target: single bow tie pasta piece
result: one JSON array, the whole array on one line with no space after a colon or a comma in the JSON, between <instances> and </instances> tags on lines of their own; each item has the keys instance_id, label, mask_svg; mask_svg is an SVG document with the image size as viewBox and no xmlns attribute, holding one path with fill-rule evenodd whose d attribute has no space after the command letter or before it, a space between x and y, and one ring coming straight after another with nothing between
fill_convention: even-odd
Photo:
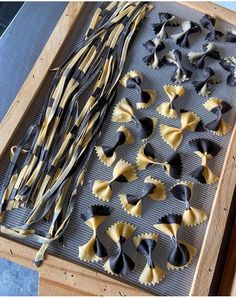
<instances>
[{"instance_id":1,"label":"single bow tie pasta piece","mask_svg":"<svg viewBox=\"0 0 236 298\"><path fill-rule=\"evenodd\" d=\"M222 100L219 98L209 98L203 105L206 109L214 114L216 118L212 121L205 125L205 128L212 132L213 133L219 136L222 136L228 133L232 128L228 123L223 120L223 114L229 111L232 107L227 102Z\"/></svg>"},{"instance_id":2,"label":"single bow tie pasta piece","mask_svg":"<svg viewBox=\"0 0 236 298\"><path fill-rule=\"evenodd\" d=\"M134 142L133 136L132 135L129 129L124 126L121 126L117 129L116 134L116 141L114 145L112 146L96 146L95 149L100 161L105 165L109 167L113 164L116 159L117 156L116 151L117 147L118 147L124 144L130 144Z\"/></svg>"},{"instance_id":3,"label":"single bow tie pasta piece","mask_svg":"<svg viewBox=\"0 0 236 298\"><path fill-rule=\"evenodd\" d=\"M203 79L198 81L193 81L192 83L194 86L197 93L201 96L206 97L210 95L210 85L213 84L218 84L221 82L217 77L212 69L208 67L206 67L202 69Z\"/></svg>"},{"instance_id":4,"label":"single bow tie pasta piece","mask_svg":"<svg viewBox=\"0 0 236 298\"><path fill-rule=\"evenodd\" d=\"M176 153L172 156L166 161L161 163L157 160L156 153L153 147L150 143L145 143L139 150L136 159L137 166L139 170L143 170L152 165L157 165L162 167L167 175L175 179L180 179L180 178L182 174L182 162L181 157L179 153Z\"/></svg>"},{"instance_id":5,"label":"single bow tie pasta piece","mask_svg":"<svg viewBox=\"0 0 236 298\"><path fill-rule=\"evenodd\" d=\"M143 58L143 60L147 65L149 67L153 69L156 69L162 66L163 66L163 64L162 59L159 59L158 54L158 52L163 51L161 50L165 49L165 45L160 38L159 38L156 37L151 40L146 41L143 45L148 52L149 50L149 54Z\"/></svg>"},{"instance_id":6,"label":"single bow tie pasta piece","mask_svg":"<svg viewBox=\"0 0 236 298\"><path fill-rule=\"evenodd\" d=\"M84 261L99 262L98 261L103 259L103 258L107 257L107 253L106 249L103 244L99 241L97 234L97 230L98 228L106 219L111 213L111 208L104 205L93 205L89 207L88 207L86 211L85 212L81 214L81 218L83 219L86 225L90 227L93 231L93 234L90 240L84 245L79 247L79 259L80 259Z\"/></svg>"},{"instance_id":7,"label":"single bow tie pasta piece","mask_svg":"<svg viewBox=\"0 0 236 298\"><path fill-rule=\"evenodd\" d=\"M221 149L221 147L216 143L210 140L203 138L197 138L199 139L194 139L190 141L189 140L189 145L193 153L200 157L201 161L201 166L200 166L189 175L194 178L201 183L210 185L215 183L218 181L218 177L214 174L208 166L207 164L207 160L209 160L216 156Z\"/></svg>"},{"instance_id":8,"label":"single bow tie pasta piece","mask_svg":"<svg viewBox=\"0 0 236 298\"><path fill-rule=\"evenodd\" d=\"M95 180L93 181L92 192L98 199L108 202L110 201L112 194L112 185L115 181L118 182L131 182L137 179L137 174L136 176L135 168L129 163L121 159L116 164L113 170L113 177L110 181L100 180Z\"/></svg>"},{"instance_id":9,"label":"single bow tie pasta piece","mask_svg":"<svg viewBox=\"0 0 236 298\"><path fill-rule=\"evenodd\" d=\"M226 71L230 73L227 78L227 85L232 86L236 86L236 56L227 56L229 57L225 57L220 63L220 64Z\"/></svg>"},{"instance_id":10,"label":"single bow tie pasta piece","mask_svg":"<svg viewBox=\"0 0 236 298\"><path fill-rule=\"evenodd\" d=\"M164 124L160 124L160 133L163 139L171 148L175 150L181 145L183 138L183 132L186 130L194 132L195 131L204 131L200 117L198 116L193 112L189 111L181 110L181 116L180 114L181 122L181 126L180 128L169 126Z\"/></svg>"},{"instance_id":11,"label":"single bow tie pasta piece","mask_svg":"<svg viewBox=\"0 0 236 298\"><path fill-rule=\"evenodd\" d=\"M171 37L175 43L181 47L185 48L189 48L190 46L189 38L188 37L189 35L194 33L201 32L201 29L199 25L191 21L186 20L181 22L182 30L184 30L180 33L173 35L171 35Z\"/></svg>"},{"instance_id":12,"label":"single bow tie pasta piece","mask_svg":"<svg viewBox=\"0 0 236 298\"><path fill-rule=\"evenodd\" d=\"M149 176L145 178L143 186L142 194L138 196L139 195L125 194L120 194L119 196L123 209L130 215L137 217L141 217L142 215L142 200L146 198L147 197L155 201L161 201L166 199L165 185L159 180L156 179L150 176Z\"/></svg>"},{"instance_id":13,"label":"single bow tie pasta piece","mask_svg":"<svg viewBox=\"0 0 236 298\"><path fill-rule=\"evenodd\" d=\"M138 71L131 71L126 74L120 79L120 84L125 87L127 88L134 89L137 91L138 96L137 109L143 109L147 108L152 105L155 101L157 96L155 90L147 89L141 89L141 84L143 80L142 72Z\"/></svg>"},{"instance_id":14,"label":"single bow tie pasta piece","mask_svg":"<svg viewBox=\"0 0 236 298\"><path fill-rule=\"evenodd\" d=\"M153 24L153 28L155 33L157 37L161 38L165 38L169 36L168 35L166 31L166 27L171 26L169 27L178 26L180 25L180 20L177 16L173 15L172 15L168 13L160 12L159 15L160 22L158 23Z\"/></svg>"},{"instance_id":15,"label":"single bow tie pasta piece","mask_svg":"<svg viewBox=\"0 0 236 298\"><path fill-rule=\"evenodd\" d=\"M138 252L143 255L146 259L146 264L139 278L139 283L146 285L150 285L148 286L159 284L166 275L166 274L163 269L162 269L154 263L153 257L152 254L157 244L158 236L157 234L151 233L146 233L137 236L133 238L133 240Z\"/></svg>"},{"instance_id":16,"label":"single bow tie pasta piece","mask_svg":"<svg viewBox=\"0 0 236 298\"><path fill-rule=\"evenodd\" d=\"M193 190L193 184L192 182L180 181L170 189L170 192L176 199L181 201L185 203L186 207L184 213L183 212L182 223L186 226L194 226L201 223L206 220L207 220L207 216L205 212L197 208L190 205L190 200L192 196Z\"/></svg>"},{"instance_id":17,"label":"single bow tie pasta piece","mask_svg":"<svg viewBox=\"0 0 236 298\"><path fill-rule=\"evenodd\" d=\"M225 41L227 42L236 43L236 28L232 28L227 31Z\"/></svg>"},{"instance_id":18,"label":"single bow tie pasta piece","mask_svg":"<svg viewBox=\"0 0 236 298\"><path fill-rule=\"evenodd\" d=\"M214 41L220 39L224 34L221 32L215 29L215 27L216 19L213 17L207 14L200 19L200 22L205 29L208 29L209 32L207 34L205 38L206 40L210 41Z\"/></svg>"},{"instance_id":19,"label":"single bow tie pasta piece","mask_svg":"<svg viewBox=\"0 0 236 298\"><path fill-rule=\"evenodd\" d=\"M159 105L156 110L163 116L169 118L176 118L178 117L174 104L175 100L181 97L185 94L185 90L183 86L173 85L166 85L165 84L164 89L169 98L169 102L164 102Z\"/></svg>"},{"instance_id":20,"label":"single bow tie pasta piece","mask_svg":"<svg viewBox=\"0 0 236 298\"><path fill-rule=\"evenodd\" d=\"M104 270L108 272L109 274L114 275L126 275L134 270L135 266L135 264L133 260L123 251L123 247L125 243L133 234L136 228L134 225L121 221L114 223L111 227L109 227L107 231L107 235L116 243L117 247L116 253L108 259L104 265Z\"/></svg>"},{"instance_id":21,"label":"single bow tie pasta piece","mask_svg":"<svg viewBox=\"0 0 236 298\"><path fill-rule=\"evenodd\" d=\"M157 224L154 225L154 229L155 228L162 232L171 238L172 242L172 246L169 254L167 263L167 267L170 271L171 270L177 269L176 270L182 269L189 266L189 265L192 261L193 258L196 253L196 249L192 246L182 241L179 241L178 236L178 231L181 225L182 221L182 215L174 214L169 214L162 217L158 220Z\"/></svg>"},{"instance_id":22,"label":"single bow tie pasta piece","mask_svg":"<svg viewBox=\"0 0 236 298\"><path fill-rule=\"evenodd\" d=\"M146 140L152 135L157 124L157 118L153 117L152 118L148 117L139 118L139 119L135 116L133 108L129 100L125 98L123 98L115 107L113 111L112 117L112 121L115 122L134 122L138 134L141 139L145 141Z\"/></svg>"},{"instance_id":23,"label":"single bow tie pasta piece","mask_svg":"<svg viewBox=\"0 0 236 298\"><path fill-rule=\"evenodd\" d=\"M179 83L180 84L190 79L192 72L184 67L182 65L182 54L179 50L175 49L176 50L169 51L163 58L164 63L168 65L176 67L171 77L171 81L175 83Z\"/></svg>"},{"instance_id":24,"label":"single bow tie pasta piece","mask_svg":"<svg viewBox=\"0 0 236 298\"><path fill-rule=\"evenodd\" d=\"M210 44L206 44L202 45L203 51L204 52L189 52L188 54L188 58L190 62L192 65L193 66L199 69L205 68L204 67L205 63L205 59L208 57L216 60L220 60L221 59L217 46L213 43L208 43Z\"/></svg>"}]
</instances>

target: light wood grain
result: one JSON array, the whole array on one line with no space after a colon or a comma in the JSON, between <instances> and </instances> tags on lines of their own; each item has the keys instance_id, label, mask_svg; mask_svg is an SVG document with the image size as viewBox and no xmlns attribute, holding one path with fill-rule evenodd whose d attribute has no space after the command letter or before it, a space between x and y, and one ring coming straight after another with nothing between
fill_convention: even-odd
<instances>
[{"instance_id":1,"label":"light wood grain","mask_svg":"<svg viewBox=\"0 0 236 298\"><path fill-rule=\"evenodd\" d=\"M27 78L10 107L4 118L0 124L0 134L1 138L0 145L0 158L10 141L12 137L15 133L20 123L33 101L36 95L52 64L60 50L63 43L70 32L81 11L84 4L83 2L70 2L67 6L62 15L56 26L57 30L54 30L36 62L29 74Z\"/></svg>"},{"instance_id":2,"label":"light wood grain","mask_svg":"<svg viewBox=\"0 0 236 298\"><path fill-rule=\"evenodd\" d=\"M132 295L138 296L139 295L148 295L148 293L140 289L123 283L109 276L84 267L82 266L48 254L43 266L37 268L32 261L34 258L37 250L9 239L0 237L0 257L2 257L32 269L38 271L40 276L39 281L39 294L42 295L60 296L67 295L81 295L85 296L96 295L107 295L111 296Z\"/></svg>"},{"instance_id":3,"label":"light wood grain","mask_svg":"<svg viewBox=\"0 0 236 298\"><path fill-rule=\"evenodd\" d=\"M205 14L208 14L215 17L216 18L231 24L234 25L236 25L236 12L233 11L223 7L211 2L205 1L186 1L182 2L178 2L185 6L199 11Z\"/></svg>"},{"instance_id":4,"label":"light wood grain","mask_svg":"<svg viewBox=\"0 0 236 298\"><path fill-rule=\"evenodd\" d=\"M40 275L39 284L39 295L46 295L147 295L147 292L120 282L110 277L86 268L80 265L72 263L50 255L49 255L41 268L37 269ZM195 274L190 293L192 295L208 295L223 235L234 188L236 178L235 161L232 157L236 151L236 128L235 126L225 160L213 206ZM81 10L82 3L74 2L69 4L43 51L17 96L0 126L0 133L1 137L0 148L0 157L7 146L11 138L17 130L18 125L23 118L39 89L46 75L48 70L75 21ZM36 251L22 244L0 237L0 256L36 270L35 266L32 262L35 256ZM235 13L209 2L180 2L186 6L215 16L218 18L236 25L236 13Z\"/></svg>"}]
</instances>

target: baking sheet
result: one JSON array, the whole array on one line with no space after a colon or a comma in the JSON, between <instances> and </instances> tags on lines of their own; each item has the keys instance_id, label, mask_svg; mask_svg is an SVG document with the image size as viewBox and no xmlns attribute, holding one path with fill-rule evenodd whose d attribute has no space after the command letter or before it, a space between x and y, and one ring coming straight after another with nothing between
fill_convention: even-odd
<instances>
[{"instance_id":1,"label":"baking sheet","mask_svg":"<svg viewBox=\"0 0 236 298\"><path fill-rule=\"evenodd\" d=\"M142 72L144 77L143 88L156 89L158 96L156 103L151 108L139 111L137 116L153 116L158 118L158 122L178 126L179 120L169 120L159 115L156 111L156 107L162 102L168 99L163 89L163 85L172 83L170 77L175 68L167 66L157 70L153 70L147 67L141 59L148 53L143 46L144 41L154 37L151 24L159 21L158 12L167 12L175 14L182 19L188 19L198 23L203 14L173 2L154 2L155 7L148 15L131 46L128 56L124 73L130 70L138 70ZM138 172L139 179L135 182L123 184L119 183L114 184L112 201L108 204L114 209L112 214L99 229L98 233L100 238L106 243L109 255L113 254L116 248L115 244L103 233L111 224L121 219L134 224L137 228L135 235L145 232L158 232L152 227L158 218L169 212L182 213L185 205L176 200L168 194L167 200L160 202L154 202L150 200L143 200L143 218L135 218L128 215L122 208L118 196L119 192L137 194L141 192L144 178L149 175L164 181L167 191L176 181L165 175L162 169L157 167L153 167L144 171ZM59 249L56 244L47 251L71 261L86 264L78 259L78 246L85 244L93 233L84 223L80 215L88 206L101 202L92 195L89 181L93 179L110 179L112 175L112 168L107 168L102 165L94 153L89 165L84 186L79 194L71 220L64 236L65 246ZM192 228L181 228L179 238L195 246L199 252L187 269L176 271L167 271L166 262L171 243L168 237L159 233L158 245L153 258L169 275L158 285L146 288L156 294L165 295L188 295L192 281L207 224L207 222ZM197 137L207 137L219 143L223 148L219 154L209 164L214 173L219 175L222 167L230 136L218 137L209 132L201 133L193 132L184 134L184 140L178 151L182 154L184 168L182 180L193 180L187 175L199 165L199 158L191 153L188 143L190 139ZM178 107L195 111L201 118L205 124L214 118L202 105L206 99L197 95L192 85L191 81L202 77L201 72L191 67L185 56L184 65L194 72L190 82L183 83L185 90L185 96L178 101ZM92 16L98 4L94 1L86 4L84 10L70 36L56 60L54 66L58 66L72 50L80 44L89 23L88 15ZM233 125L236 114L235 88L226 86L226 78L228 74L222 68L217 61L209 59L206 64L213 68L222 81L221 84L211 86L211 96L219 97L231 103L233 109L227 113L227 121ZM11 145L15 145L24 134L28 126L37 120L37 116L47 92L53 74L49 74L27 115L20 127L17 134L13 139ZM203 209L209 216L217 185L206 186L195 183L194 192L190 205ZM125 244L125 250L137 264L135 272L119 279L139 285L138 278L145 264L145 260L135 249L131 239ZM118 148L118 158L123 158L135 165L136 154L142 143L137 136L132 123L125 123L135 136L135 142L130 145L125 145ZM205 35L196 33L190 36L191 49L183 49L174 44L171 39L163 40L167 48L160 53L165 53L174 48L179 48L183 54L192 51L202 51ZM112 108L104 125L101 137L97 143L101 144L112 145L114 141L114 133L120 124L111 122L111 116ZM174 151L160 138L159 125L150 141L163 161L172 155ZM29 209L17 209L6 214L4 224L11 226L19 225L27 216ZM236 54L235 44L216 42L222 57ZM127 97L135 105L135 91L120 87L114 105L122 98ZM8 153L3 157L0 167L1 182L9 160ZM231 26L226 23L217 21L218 29L225 32ZM95 264L86 263L87 266L103 271L102 262ZM180 27L169 28L168 33L173 34L181 31ZM46 231L47 224L42 222L41 229ZM26 240L25 243L38 247L38 245ZM85 100L85 96L79 105L81 108Z\"/></svg>"}]
</instances>

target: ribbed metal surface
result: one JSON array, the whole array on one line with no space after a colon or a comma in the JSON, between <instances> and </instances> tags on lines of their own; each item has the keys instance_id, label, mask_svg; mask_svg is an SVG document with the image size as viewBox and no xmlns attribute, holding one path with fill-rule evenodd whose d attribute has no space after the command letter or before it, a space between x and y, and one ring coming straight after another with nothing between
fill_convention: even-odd
<instances>
[{"instance_id":1,"label":"ribbed metal surface","mask_svg":"<svg viewBox=\"0 0 236 298\"><path fill-rule=\"evenodd\" d=\"M185 206L169 195L169 189L176 182L171 178L167 177L160 168L154 167L138 173L139 179L131 183L114 185L112 199L109 205L114 209L112 214L99 229L100 238L104 240L110 254L114 253L115 247L114 243L103 233L110 225L118 220L124 220L133 224L137 227L136 234L147 232L157 232L152 226L158 218L169 212L181 213ZM168 120L158 115L155 107L168 98L163 89L163 85L171 83L170 78L174 67L165 66L158 70L151 70L143 63L142 59L147 53L141 44L154 36L151 24L158 21L158 12L167 12L175 14L182 18L198 22L202 14L187 8L179 4L171 2L155 2L155 8L149 14L141 28L129 52L124 73L129 70L140 70L144 76L143 88L157 89L158 98L156 103L152 108L138 112L139 116L157 116L160 123L166 123L174 126L179 124L179 120ZM72 217L65 235L65 245L62 249L55 246L50 248L48 252L75 262L84 263L78 260L78 246L84 244L91 236L91 231L83 222L80 215L89 205L99 203L97 199L92 195L89 180L94 179L110 179L112 175L112 168L107 168L102 165L94 153L90 162L84 186L79 194ZM207 222L192 228L181 228L179 238L195 246L199 252L190 267L184 270L169 271L165 280L156 286L149 287L155 294L168 295L188 295L199 255L207 224ZM126 214L123 210L118 198L120 192L136 194L141 192L144 178L149 175L158 178L164 182L168 191L167 200L162 202L153 202L148 199L144 201L142 218L137 219ZM230 136L218 137L208 132L204 133L185 133L183 142L178 151L182 154L184 166L183 179L191 179L188 175L199 163L199 158L191 153L188 142L193 137L207 137L219 143L223 148L216 158L209 164L215 173L220 174ZM55 66L59 65L73 48L79 45L89 22L88 14L91 17L97 4L93 3L87 3L82 15L57 59ZM233 108L226 116L229 123L233 124L235 120L236 110L235 88L226 86L226 73L219 65L217 61L208 60L208 65L212 67L221 78L223 83L211 87L212 95L223 99L231 103ZM179 107L191 110L197 113L205 123L209 122L213 117L202 105L206 100L196 94L193 85L189 82L183 84L186 91L185 96L179 100ZM195 183L194 192L191 204L196 207L202 208L209 216L217 185L206 186ZM36 119L50 82L50 75L46 81L20 128L18 133L12 144L16 143L25 132L26 128ZM146 261L136 252L131 240L129 240L125 249L137 264L135 272L120 279L139 285L138 279ZM136 154L142 143L137 136L132 123L126 124L135 136L135 142L131 145L124 145L118 149L118 157L135 164ZM161 267L167 271L166 262L171 243L169 238L161 234L155 252L155 259ZM161 139L158 126L150 142L154 146L162 161L169 157L174 153ZM114 143L114 133L120 124L110 122L111 110L98 143L108 145ZM5 224L10 226L17 225L27 216L28 210L21 209L10 212L5 218ZM191 51L202 51L205 34L193 34L191 38ZM228 43L216 42L220 49L222 57L229 55L236 55L235 46ZM125 97L129 98L135 107L135 93L121 87L116 98L116 102ZM173 48L179 48L170 39L164 40L166 47L163 53ZM0 166L0 173L2 177L8 161L6 156ZM103 271L102 263L94 264L85 263L92 268ZM227 23L218 22L220 30L226 31L229 27ZM192 80L200 77L200 71L195 71ZM179 32L180 28L171 28L171 33ZM185 66L193 70L185 58ZM180 48L182 54L190 51ZM42 229L46 229L46 224L42 223ZM24 241L36 247L35 243ZM85 100L81 99L81 107Z\"/></svg>"}]
</instances>

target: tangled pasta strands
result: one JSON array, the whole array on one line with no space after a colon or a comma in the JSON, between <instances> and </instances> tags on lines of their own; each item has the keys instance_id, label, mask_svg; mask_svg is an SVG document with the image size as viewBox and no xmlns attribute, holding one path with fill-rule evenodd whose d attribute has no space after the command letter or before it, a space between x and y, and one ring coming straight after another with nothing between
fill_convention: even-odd
<instances>
[{"instance_id":1,"label":"tangled pasta strands","mask_svg":"<svg viewBox=\"0 0 236 298\"><path fill-rule=\"evenodd\" d=\"M180 128L169 126L164 124L160 124L160 133L163 139L171 148L175 150L181 145L183 138L183 132L186 130L193 132L195 131L200 132L204 131L203 125L199 116L197 116L194 112L182 110L180 110L181 126Z\"/></svg>"},{"instance_id":2,"label":"tangled pasta strands","mask_svg":"<svg viewBox=\"0 0 236 298\"><path fill-rule=\"evenodd\" d=\"M81 47L74 52L57 70L41 115L39 126L31 144L31 148L26 156L23 167L19 172L17 178L12 180L12 175L16 175L15 168L10 165L0 196L0 210L2 215L3 207L7 208L9 198L14 201L26 205L29 201L33 206L28 218L20 226L8 228L3 225L0 226L0 231L5 234L22 238L28 238L42 244L34 262L39 266L43 261L46 250L51 243L61 238L67 226L85 174L86 168L100 132L109 107L114 99L130 43L144 17L150 10L152 6L146 3L132 2L113 2L104 4L96 11ZM35 227L49 212L51 216L50 226L46 236L42 236L36 231ZM81 93L92 89L86 102L80 113L76 111L77 105L81 100ZM19 150L17 150L12 163L16 164ZM11 194L6 190L12 189ZM4 197L7 192L8 198ZM74 173L76 177L72 179Z\"/></svg>"},{"instance_id":3,"label":"tangled pasta strands","mask_svg":"<svg viewBox=\"0 0 236 298\"><path fill-rule=\"evenodd\" d=\"M157 124L157 118L151 117L153 118L147 117L137 118L134 113L134 110L129 100L125 98L124 98L116 105L113 111L112 117L112 121L115 122L134 122L137 130L137 132L141 139L144 140L148 139L152 134Z\"/></svg>"},{"instance_id":4,"label":"tangled pasta strands","mask_svg":"<svg viewBox=\"0 0 236 298\"><path fill-rule=\"evenodd\" d=\"M139 282L142 284L151 286L152 285L158 284L165 278L166 274L163 269L162 269L158 266L154 264L154 262L152 254L157 244L158 236L157 234L151 233L146 233L137 236L133 238L134 243L137 249L137 251L145 257L147 261L145 266L139 278Z\"/></svg>"},{"instance_id":5,"label":"tangled pasta strands","mask_svg":"<svg viewBox=\"0 0 236 298\"><path fill-rule=\"evenodd\" d=\"M93 262L97 262L101 260L107 256L107 251L104 245L99 240L97 235L97 231L98 227L102 224L111 213L112 209L104 205L93 205L89 207L88 207L86 211L85 212L81 214L81 217L84 221L86 225L90 227L93 231L93 235L92 236L88 242L82 246L79 247L79 259L86 261Z\"/></svg>"},{"instance_id":6,"label":"tangled pasta strands","mask_svg":"<svg viewBox=\"0 0 236 298\"><path fill-rule=\"evenodd\" d=\"M167 268L170 270L176 270L183 269L186 267L188 267L196 253L196 249L192 246L184 242L179 240L178 233L178 231L182 223L182 216L177 214L169 214L162 217L158 220L157 224L154 225L154 229L155 228L162 232L171 238L172 242L172 247L169 254L167 264Z\"/></svg>"},{"instance_id":7,"label":"tangled pasta strands","mask_svg":"<svg viewBox=\"0 0 236 298\"><path fill-rule=\"evenodd\" d=\"M195 89L196 92L201 96L205 97L209 96L211 92L210 89L210 85L214 84L218 84L221 82L217 77L212 69L208 67L206 67L202 69L203 76L203 80L197 81L193 81L192 84L194 85Z\"/></svg>"},{"instance_id":8,"label":"tangled pasta strands","mask_svg":"<svg viewBox=\"0 0 236 298\"><path fill-rule=\"evenodd\" d=\"M138 71L131 71L126 74L120 79L120 84L125 87L127 88L136 90L138 94L138 101L136 105L138 110L139 109L144 109L149 107L155 102L156 98L156 92L155 90L147 89L141 89L141 84L143 80L142 72Z\"/></svg>"},{"instance_id":9,"label":"tangled pasta strands","mask_svg":"<svg viewBox=\"0 0 236 298\"><path fill-rule=\"evenodd\" d=\"M104 270L108 272L109 274L114 275L126 275L134 270L135 266L135 264L133 260L124 252L124 248L123 247L125 243L132 235L136 229L137 228L133 225L129 223L121 221L114 223L111 227L109 227L107 231L107 235L116 243L117 247L116 253L108 259L104 265Z\"/></svg>"},{"instance_id":10,"label":"tangled pasta strands","mask_svg":"<svg viewBox=\"0 0 236 298\"><path fill-rule=\"evenodd\" d=\"M108 202L110 201L112 194L112 185L115 181L118 182L131 182L137 179L137 174L136 176L135 168L129 163L121 159L121 160L118 161L113 170L113 177L110 181L102 180L94 180L93 182L92 189L92 193L99 199Z\"/></svg>"},{"instance_id":11,"label":"tangled pasta strands","mask_svg":"<svg viewBox=\"0 0 236 298\"><path fill-rule=\"evenodd\" d=\"M143 193L139 196L130 194L120 194L119 196L123 209L129 214L136 217L141 217L142 213L142 201L147 197L155 201L161 201L166 199L165 185L159 180L156 179L150 176L149 176L145 178L143 187L142 192Z\"/></svg>"},{"instance_id":12,"label":"tangled pasta strands","mask_svg":"<svg viewBox=\"0 0 236 298\"><path fill-rule=\"evenodd\" d=\"M199 69L205 68L204 67L205 63L205 59L208 57L216 60L220 60L221 58L217 47L214 43L210 42L212 43L202 45L203 51L204 52L189 52L187 55L190 62L193 66Z\"/></svg>"},{"instance_id":13,"label":"tangled pasta strands","mask_svg":"<svg viewBox=\"0 0 236 298\"><path fill-rule=\"evenodd\" d=\"M175 179L180 179L182 172L182 162L181 157L179 153L176 153L167 160L167 161L163 162L159 162L157 159L156 153L153 147L150 143L146 143L140 148L137 154L136 160L137 166L139 170L143 170L152 165L157 165L162 167L167 175Z\"/></svg>"},{"instance_id":14,"label":"tangled pasta strands","mask_svg":"<svg viewBox=\"0 0 236 298\"><path fill-rule=\"evenodd\" d=\"M116 141L114 145L112 146L96 146L95 149L98 156L101 162L105 165L109 167L113 164L116 159L117 155L116 153L116 149L120 146L124 144L130 144L134 142L133 136L132 135L128 128L124 127L126 126L121 126L117 129L116 134Z\"/></svg>"},{"instance_id":15,"label":"tangled pasta strands","mask_svg":"<svg viewBox=\"0 0 236 298\"><path fill-rule=\"evenodd\" d=\"M186 207L184 211L182 219L182 223L186 226L194 226L201 223L207 219L207 217L206 213L198 208L194 207L190 205L190 201L192 196L193 190L193 183L188 181L181 181L176 184L170 189L170 192L176 199L185 203Z\"/></svg>"},{"instance_id":16,"label":"tangled pasta strands","mask_svg":"<svg viewBox=\"0 0 236 298\"><path fill-rule=\"evenodd\" d=\"M221 149L221 147L216 143L210 140L204 138L200 138L198 139L194 139L190 141L189 140L189 145L193 153L195 153L201 160L201 166L200 166L192 172L191 171L190 176L194 178L201 183L210 185L215 183L218 181L218 177L214 174L208 166L207 161L215 157Z\"/></svg>"}]
</instances>

